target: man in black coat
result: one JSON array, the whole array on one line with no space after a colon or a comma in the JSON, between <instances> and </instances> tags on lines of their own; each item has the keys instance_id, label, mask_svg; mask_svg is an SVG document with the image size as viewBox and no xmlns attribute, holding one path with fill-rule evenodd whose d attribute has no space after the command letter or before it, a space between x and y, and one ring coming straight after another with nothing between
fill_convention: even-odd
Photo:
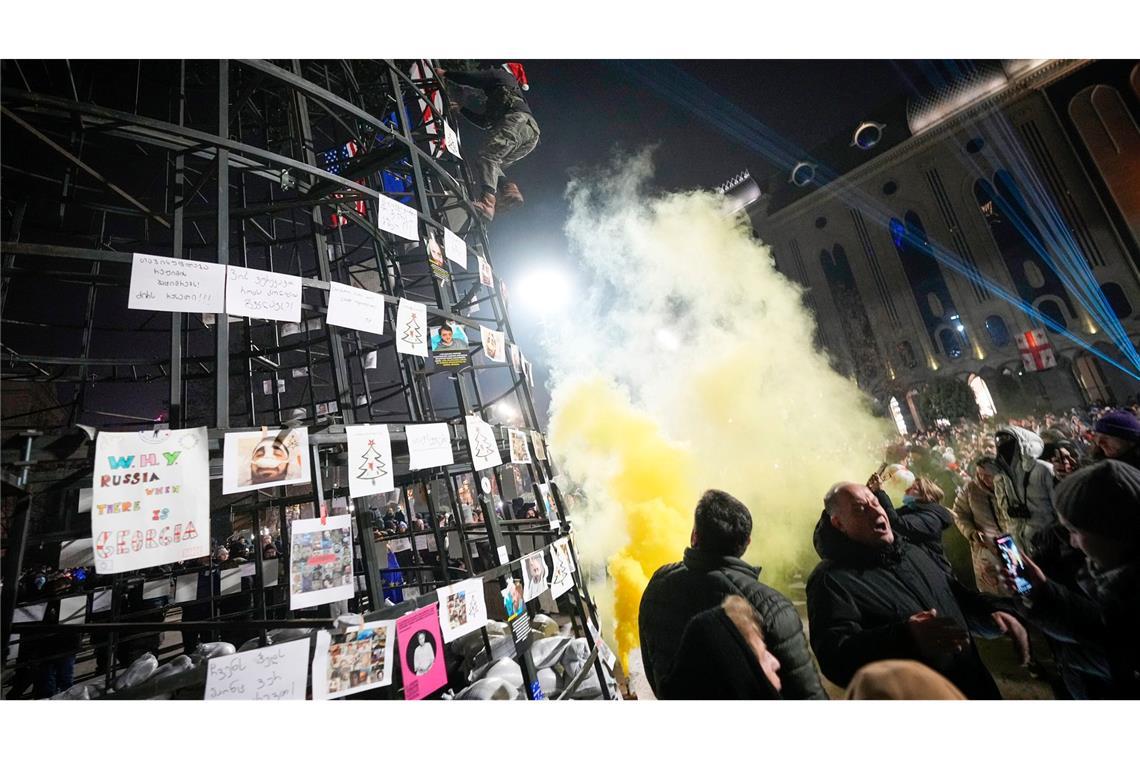
<instances>
[{"instance_id":1,"label":"man in black coat","mask_svg":"<svg viewBox=\"0 0 1140 760\"><path fill-rule=\"evenodd\" d=\"M997 609L992 602L959 584L940 564L933 546L912 542L895 531L896 523L868 488L856 483L840 483L829 490L815 536L816 549L823 561L813 571L806 586L811 643L825 677L845 687L858 669L875 660L915 658L941 673L971 699L1000 698L999 690L979 657L971 633L991 638L1004 633L1015 641L1024 663L1028 661L1028 640L1023 626L1013 615Z\"/></svg>"},{"instance_id":2,"label":"man in black coat","mask_svg":"<svg viewBox=\"0 0 1140 760\"><path fill-rule=\"evenodd\" d=\"M673 670L686 625L700 613L718 606L729 595L741 595L754 607L760 619L767 648L780 661L781 696L785 699L826 699L826 695L811 659L799 617L792 603L777 591L759 582L760 569L740 559L750 542L752 527L751 515L741 502L723 491L709 490L701 498L696 507L690 548L685 550L683 562L663 566L655 572L642 597L639 615L639 629L643 662L648 680L655 693L660 695L660 685Z\"/></svg>"}]
</instances>

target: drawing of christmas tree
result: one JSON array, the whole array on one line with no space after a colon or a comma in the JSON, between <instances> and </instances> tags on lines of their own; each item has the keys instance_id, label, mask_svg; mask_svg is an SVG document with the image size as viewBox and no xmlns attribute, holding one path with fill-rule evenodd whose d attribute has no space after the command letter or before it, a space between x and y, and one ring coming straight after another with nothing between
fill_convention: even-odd
<instances>
[{"instance_id":1,"label":"drawing of christmas tree","mask_svg":"<svg viewBox=\"0 0 1140 760\"><path fill-rule=\"evenodd\" d=\"M379 451L375 448L373 440L368 440L368 448L361 458L362 460L357 477L358 479L369 480L375 480L388 474L385 468L383 458Z\"/></svg>"},{"instance_id":2,"label":"drawing of christmas tree","mask_svg":"<svg viewBox=\"0 0 1140 760\"><path fill-rule=\"evenodd\" d=\"M475 437L473 443L473 456L479 459L486 459L498 450L493 441L489 440L483 428L478 428L475 432Z\"/></svg>"},{"instance_id":3,"label":"drawing of christmas tree","mask_svg":"<svg viewBox=\"0 0 1140 760\"><path fill-rule=\"evenodd\" d=\"M409 319L405 325L405 329L401 339L408 344L414 346L423 342L423 336L422 327L419 325L416 312L412 312Z\"/></svg>"}]
</instances>

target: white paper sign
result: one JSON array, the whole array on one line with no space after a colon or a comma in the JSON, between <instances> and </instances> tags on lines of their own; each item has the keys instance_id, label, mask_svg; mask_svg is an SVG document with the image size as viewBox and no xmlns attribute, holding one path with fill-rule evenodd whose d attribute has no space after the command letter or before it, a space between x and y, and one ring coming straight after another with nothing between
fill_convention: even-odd
<instances>
[{"instance_id":1,"label":"white paper sign","mask_svg":"<svg viewBox=\"0 0 1140 760\"><path fill-rule=\"evenodd\" d=\"M92 507L93 495L93 489L89 488L79 489L78 496L78 502L77 513L83 513L90 512Z\"/></svg>"},{"instance_id":2,"label":"white paper sign","mask_svg":"<svg viewBox=\"0 0 1140 760\"><path fill-rule=\"evenodd\" d=\"M505 363L506 359L506 349L505 336L503 332L491 330L485 327L481 326L481 338L484 352L487 358L491 361L499 363Z\"/></svg>"},{"instance_id":3,"label":"white paper sign","mask_svg":"<svg viewBox=\"0 0 1140 760\"><path fill-rule=\"evenodd\" d=\"M522 360L523 372L528 384L532 389L534 386L534 382L532 364L524 357Z\"/></svg>"},{"instance_id":4,"label":"white paper sign","mask_svg":"<svg viewBox=\"0 0 1140 760\"><path fill-rule=\"evenodd\" d=\"M68 597L60 600L60 607L59 622L62 624L83 624L86 619L87 596L83 595L81 596Z\"/></svg>"},{"instance_id":5,"label":"white paper sign","mask_svg":"<svg viewBox=\"0 0 1140 760\"><path fill-rule=\"evenodd\" d=\"M463 158L460 154L459 139L456 132L445 119L443 123L444 139L444 145L447 151L457 158Z\"/></svg>"},{"instance_id":6,"label":"white paper sign","mask_svg":"<svg viewBox=\"0 0 1140 760\"><path fill-rule=\"evenodd\" d=\"M554 500L548 482L541 484L537 484L541 502L538 506L547 518L550 526L556 529L560 526L560 522L557 513Z\"/></svg>"},{"instance_id":7,"label":"white paper sign","mask_svg":"<svg viewBox=\"0 0 1140 760\"><path fill-rule=\"evenodd\" d=\"M291 275L230 265L227 270L226 311L229 315L278 321L299 323L302 317L301 300L302 278Z\"/></svg>"},{"instance_id":8,"label":"white paper sign","mask_svg":"<svg viewBox=\"0 0 1140 760\"><path fill-rule=\"evenodd\" d=\"M27 605L14 608L12 623L27 623L42 622L46 611L46 603Z\"/></svg>"},{"instance_id":9,"label":"white paper sign","mask_svg":"<svg viewBox=\"0 0 1140 760\"><path fill-rule=\"evenodd\" d=\"M307 428L271 429L266 432L252 431L226 433L224 439L222 492L226 494L243 492L280 486L309 483L311 475Z\"/></svg>"},{"instance_id":10,"label":"white paper sign","mask_svg":"<svg viewBox=\"0 0 1140 760\"><path fill-rule=\"evenodd\" d=\"M483 584L480 578L472 578L452 585L437 589L439 608L440 628L445 644L486 626L487 618Z\"/></svg>"},{"instance_id":11,"label":"white paper sign","mask_svg":"<svg viewBox=\"0 0 1140 760\"><path fill-rule=\"evenodd\" d=\"M400 299L398 305L395 335L396 334L397 352L424 357L428 357L428 335L426 305L405 299Z\"/></svg>"},{"instance_id":12,"label":"white paper sign","mask_svg":"<svg viewBox=\"0 0 1140 760\"><path fill-rule=\"evenodd\" d=\"M93 592L91 613L97 613L110 610L112 605L112 591L109 589L104 589Z\"/></svg>"},{"instance_id":13,"label":"white paper sign","mask_svg":"<svg viewBox=\"0 0 1140 760\"><path fill-rule=\"evenodd\" d=\"M180 575L175 578L175 596L174 601L177 603L182 603L195 601L197 596L198 574L190 574Z\"/></svg>"},{"instance_id":14,"label":"white paper sign","mask_svg":"<svg viewBox=\"0 0 1140 760\"><path fill-rule=\"evenodd\" d=\"M58 567L62 569L93 566L95 564L93 544L91 538L62 542Z\"/></svg>"},{"instance_id":15,"label":"white paper sign","mask_svg":"<svg viewBox=\"0 0 1140 760\"><path fill-rule=\"evenodd\" d=\"M382 424L366 425L350 425L345 428L348 447L349 498L357 498L385 493L395 490L394 479L394 471L388 426Z\"/></svg>"},{"instance_id":16,"label":"white paper sign","mask_svg":"<svg viewBox=\"0 0 1140 760\"><path fill-rule=\"evenodd\" d=\"M532 444L534 448L535 457L539 460L545 461L547 456L542 435L536 431L531 431L530 434Z\"/></svg>"},{"instance_id":17,"label":"white paper sign","mask_svg":"<svg viewBox=\"0 0 1140 760\"><path fill-rule=\"evenodd\" d=\"M309 666L309 638L304 638L277 645L215 658L208 660L208 671L204 699L211 700L304 700Z\"/></svg>"},{"instance_id":18,"label":"white paper sign","mask_svg":"<svg viewBox=\"0 0 1140 760\"><path fill-rule=\"evenodd\" d=\"M220 571L220 594L225 595L241 592L241 567L225 568Z\"/></svg>"},{"instance_id":19,"label":"white paper sign","mask_svg":"<svg viewBox=\"0 0 1140 760\"><path fill-rule=\"evenodd\" d=\"M520 430L508 429L508 435L510 455L510 461L513 463L524 463L528 464L532 462L528 444L528 438L526 432Z\"/></svg>"},{"instance_id":20,"label":"white paper sign","mask_svg":"<svg viewBox=\"0 0 1140 760\"><path fill-rule=\"evenodd\" d=\"M382 194L378 194L378 212L377 227L382 230L391 233L407 240L418 241L418 214L414 208Z\"/></svg>"},{"instance_id":21,"label":"white paper sign","mask_svg":"<svg viewBox=\"0 0 1140 760\"><path fill-rule=\"evenodd\" d=\"M409 470L418 470L454 464L454 458L448 425L444 423L431 423L433 424L409 425L405 426L410 458Z\"/></svg>"},{"instance_id":22,"label":"white paper sign","mask_svg":"<svg viewBox=\"0 0 1140 760\"><path fill-rule=\"evenodd\" d=\"M97 437L93 482L93 506L91 517L96 569L99 574L123 572L196 558L209 553L209 482L207 428L148 431L128 433L101 432Z\"/></svg>"},{"instance_id":23,"label":"white paper sign","mask_svg":"<svg viewBox=\"0 0 1140 760\"><path fill-rule=\"evenodd\" d=\"M385 311L385 301L382 295L360 288L352 287L341 283L331 282L327 315L326 320L328 324L354 329L378 335L383 334Z\"/></svg>"},{"instance_id":24,"label":"white paper sign","mask_svg":"<svg viewBox=\"0 0 1140 760\"><path fill-rule=\"evenodd\" d=\"M143 585L142 599L154 599L169 596L171 583L169 578L159 579L160 580L145 581Z\"/></svg>"},{"instance_id":25,"label":"white paper sign","mask_svg":"<svg viewBox=\"0 0 1140 760\"><path fill-rule=\"evenodd\" d=\"M447 258L465 269L467 268L468 257L466 244L464 240L449 229L444 227L444 251Z\"/></svg>"},{"instance_id":26,"label":"white paper sign","mask_svg":"<svg viewBox=\"0 0 1140 760\"><path fill-rule=\"evenodd\" d=\"M468 415L466 419L466 428L472 460L472 465L475 470L481 470L500 465L502 461L494 431L492 427L478 416Z\"/></svg>"},{"instance_id":27,"label":"white paper sign","mask_svg":"<svg viewBox=\"0 0 1140 760\"><path fill-rule=\"evenodd\" d=\"M489 288L494 288L494 280L493 271L490 264L487 259L481 256L477 256L481 284Z\"/></svg>"},{"instance_id":28,"label":"white paper sign","mask_svg":"<svg viewBox=\"0 0 1140 760\"><path fill-rule=\"evenodd\" d=\"M292 521L290 534L291 546L289 561L290 609L299 609L351 598L354 594L352 535L350 515L328 516L324 523L318 518Z\"/></svg>"},{"instance_id":29,"label":"white paper sign","mask_svg":"<svg viewBox=\"0 0 1140 760\"><path fill-rule=\"evenodd\" d=\"M550 588L554 598L560 597L574 585L572 574L574 569L574 564L570 555L569 538L563 538L551 544L551 552L552 568L550 580Z\"/></svg>"},{"instance_id":30,"label":"white paper sign","mask_svg":"<svg viewBox=\"0 0 1140 760\"><path fill-rule=\"evenodd\" d=\"M279 581L279 561L276 557L271 559L263 560L263 587L268 588L278 585Z\"/></svg>"},{"instance_id":31,"label":"white paper sign","mask_svg":"<svg viewBox=\"0 0 1140 760\"><path fill-rule=\"evenodd\" d=\"M349 628L343 632L324 630L317 631L315 652L312 665L313 700L331 699L388 685L392 679L393 653L396 649L395 630L396 620L374 622Z\"/></svg>"},{"instance_id":32,"label":"white paper sign","mask_svg":"<svg viewBox=\"0 0 1140 760\"><path fill-rule=\"evenodd\" d=\"M220 313L225 311L226 266L219 264L140 254L133 254L129 293L128 308L167 312Z\"/></svg>"}]
</instances>

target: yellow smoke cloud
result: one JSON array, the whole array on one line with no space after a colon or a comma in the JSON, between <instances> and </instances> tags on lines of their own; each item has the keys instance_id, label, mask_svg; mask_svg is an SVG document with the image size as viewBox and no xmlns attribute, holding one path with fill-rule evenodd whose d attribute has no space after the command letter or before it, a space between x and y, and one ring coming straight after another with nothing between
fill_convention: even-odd
<instances>
[{"instance_id":1,"label":"yellow smoke cloud","mask_svg":"<svg viewBox=\"0 0 1140 760\"><path fill-rule=\"evenodd\" d=\"M694 504L706 488L721 488L741 499L754 515L753 541L745 558L766 568L762 579L779 586L796 571L807 572L816 560L810 540L825 489L839 479L864 479L874 468L889 425L870 414L866 399L853 382L836 373L813 344L814 321L802 305L800 289L775 270L768 251L741 223L725 216L721 197L707 192L650 197L643 189L652 169L647 153L622 162L612 173L570 186L571 215L566 228L573 250L594 281L572 324L548 326L552 381L551 450L566 480L585 495L586 506L574 515L579 553L587 566L606 569L611 583L616 645L624 663L638 644L637 609L646 583L658 566L679 560L689 542Z\"/></svg>"}]
</instances>

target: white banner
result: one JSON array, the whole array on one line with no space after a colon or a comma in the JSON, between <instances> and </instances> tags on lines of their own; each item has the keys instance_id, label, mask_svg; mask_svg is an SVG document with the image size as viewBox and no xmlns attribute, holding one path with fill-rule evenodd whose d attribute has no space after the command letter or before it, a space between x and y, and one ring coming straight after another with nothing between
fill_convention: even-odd
<instances>
[{"instance_id":1,"label":"white banner","mask_svg":"<svg viewBox=\"0 0 1140 760\"><path fill-rule=\"evenodd\" d=\"M226 311L229 315L285 322L299 323L302 317L301 298L302 278L291 275L235 266L227 267Z\"/></svg>"},{"instance_id":2,"label":"white banner","mask_svg":"<svg viewBox=\"0 0 1140 760\"><path fill-rule=\"evenodd\" d=\"M381 424L373 425L366 424L345 426L348 448L348 470L350 498L356 498L381 494L395 490L392 458L388 426Z\"/></svg>"},{"instance_id":3,"label":"white banner","mask_svg":"<svg viewBox=\"0 0 1140 760\"><path fill-rule=\"evenodd\" d=\"M220 313L225 311L226 265L133 253L129 291L128 308L165 312Z\"/></svg>"},{"instance_id":4,"label":"white banner","mask_svg":"<svg viewBox=\"0 0 1140 760\"><path fill-rule=\"evenodd\" d=\"M378 194L378 215L377 224L378 228L408 240L414 241L419 239L418 220L418 214L414 208L382 194Z\"/></svg>"},{"instance_id":5,"label":"white banner","mask_svg":"<svg viewBox=\"0 0 1140 760\"><path fill-rule=\"evenodd\" d=\"M100 432L96 439L91 521L97 573L106 574L130 571L203 556L209 554L209 482L207 428L148 431L125 433Z\"/></svg>"},{"instance_id":6,"label":"white banner","mask_svg":"<svg viewBox=\"0 0 1140 760\"><path fill-rule=\"evenodd\" d=\"M383 335L385 315L385 299L381 294L335 282L331 282L326 322L331 325L354 329L377 335Z\"/></svg>"}]
</instances>

